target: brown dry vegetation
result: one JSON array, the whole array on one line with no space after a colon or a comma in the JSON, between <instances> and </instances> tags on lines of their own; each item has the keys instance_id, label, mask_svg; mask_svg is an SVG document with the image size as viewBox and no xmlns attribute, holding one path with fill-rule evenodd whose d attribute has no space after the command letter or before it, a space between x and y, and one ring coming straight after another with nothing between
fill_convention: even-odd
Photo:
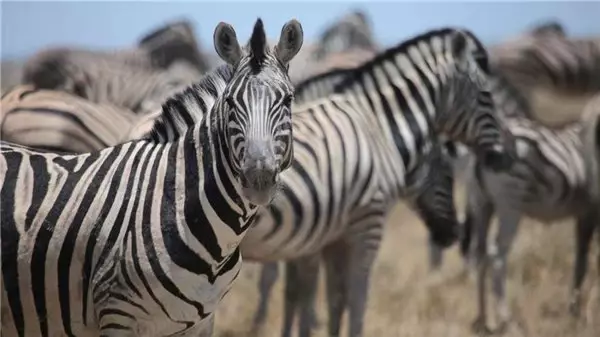
<instances>
[{"instance_id":1,"label":"brown dry vegetation","mask_svg":"<svg viewBox=\"0 0 600 337\"><path fill-rule=\"evenodd\" d=\"M476 314L476 294L474 278L464 273L463 265L455 246L446 254L442 270L437 274L429 274L425 229L416 216L403 205L399 205L391 215L388 224L387 233L374 268L365 323L365 336L440 337L471 336L470 325ZM573 222L569 220L546 225L524 218L514 247L510 255L507 288L515 323L505 336L552 337L600 337L600 280L596 259L599 240L594 242L590 258L590 267L584 287L583 319L575 321L569 317L567 307L574 255ZM215 335L219 337L230 337L247 336L258 298L257 286L258 272L257 264L247 262L232 290L227 296L217 314ZM258 336L271 337L280 337L283 307L281 278L274 288L267 321ZM321 281L317 310L322 326L314 335L318 337L326 336L326 305ZM464 204L464 191L460 180L457 184L457 205L461 211ZM563 113L546 113L546 118L554 121L565 118ZM544 99L546 105L556 107L556 102L549 102L547 94ZM490 295L488 303L493 305L493 299Z\"/></svg>"}]
</instances>

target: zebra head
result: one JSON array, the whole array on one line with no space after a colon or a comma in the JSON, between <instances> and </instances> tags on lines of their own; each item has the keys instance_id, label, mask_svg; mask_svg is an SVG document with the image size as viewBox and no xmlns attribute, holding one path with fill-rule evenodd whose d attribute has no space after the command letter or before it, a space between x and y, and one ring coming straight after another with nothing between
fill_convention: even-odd
<instances>
[{"instance_id":1,"label":"zebra head","mask_svg":"<svg viewBox=\"0 0 600 337\"><path fill-rule=\"evenodd\" d=\"M233 169L239 174L244 196L251 202L258 205L265 205L275 196L280 173L290 166L293 158L291 112L294 89L288 75L289 63L301 48L303 41L303 31L299 21L291 20L283 26L279 41L273 49L268 46L262 20L258 19L248 44L243 48L239 45L235 31L231 25L224 23L218 25L214 34L215 49L219 56L233 68L233 76L216 105L221 103L227 123L228 145Z\"/></svg>"},{"instance_id":2,"label":"zebra head","mask_svg":"<svg viewBox=\"0 0 600 337\"><path fill-rule=\"evenodd\" d=\"M448 78L449 82L441 92L437 107L440 112L440 117L437 123L442 132L452 140L461 142L472 148L484 165L495 171L507 170L513 163L512 157L513 139L497 113L490 91L490 78L491 74L486 50L480 42L469 31L454 30L447 37L448 48L451 56Z\"/></svg>"},{"instance_id":3,"label":"zebra head","mask_svg":"<svg viewBox=\"0 0 600 337\"><path fill-rule=\"evenodd\" d=\"M407 185L416 192L412 196L409 191L409 204L423 220L429 232L430 237L435 244L444 248L451 246L458 239L459 229L459 223L456 212L453 195L454 180L452 164L449 156L443 153L441 144L435 144L427 159L413 172L407 175Z\"/></svg>"}]
</instances>

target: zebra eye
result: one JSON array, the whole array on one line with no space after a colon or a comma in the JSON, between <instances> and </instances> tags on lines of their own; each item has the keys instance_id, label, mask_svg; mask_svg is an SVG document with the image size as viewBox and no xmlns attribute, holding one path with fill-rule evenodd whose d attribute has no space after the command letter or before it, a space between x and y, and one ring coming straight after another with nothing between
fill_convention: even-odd
<instances>
[{"instance_id":1,"label":"zebra eye","mask_svg":"<svg viewBox=\"0 0 600 337\"><path fill-rule=\"evenodd\" d=\"M290 106L293 100L293 95L288 95L284 98L283 103L284 105L289 106Z\"/></svg>"},{"instance_id":2,"label":"zebra eye","mask_svg":"<svg viewBox=\"0 0 600 337\"><path fill-rule=\"evenodd\" d=\"M226 102L229 106L230 108L234 108L235 106L234 102L232 97L226 97Z\"/></svg>"}]
</instances>

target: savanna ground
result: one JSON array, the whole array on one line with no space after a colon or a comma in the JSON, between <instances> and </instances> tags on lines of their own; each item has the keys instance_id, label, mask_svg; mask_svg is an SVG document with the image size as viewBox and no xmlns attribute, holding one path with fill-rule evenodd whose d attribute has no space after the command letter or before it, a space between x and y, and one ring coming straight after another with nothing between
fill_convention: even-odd
<instances>
[{"instance_id":1,"label":"savanna ground","mask_svg":"<svg viewBox=\"0 0 600 337\"><path fill-rule=\"evenodd\" d=\"M476 300L475 277L466 273L456 246L446 251L442 268L438 273L429 273L425 228L417 217L401 203L390 216L385 238L372 274L370 294L365 321L365 336L397 337L455 337L472 336L470 326L477 312ZM524 218L509 260L507 290L515 323L505 336L510 337L600 337L600 278L596 258L599 253L600 234L593 242L588 273L584 286L582 318L578 321L571 318L567 310L574 257L574 225L572 219L546 225ZM217 314L215 335L219 337L236 337L247 336L258 299L257 285L259 273L258 264L246 262L239 278ZM266 324L257 334L261 337L279 337L283 315L282 286L283 272L274 288ZM313 335L317 337L326 336L327 315L322 276L317 303L317 311L322 326ZM581 104L568 101L568 114L564 110L545 114L544 119L551 124L558 125L563 120L571 119L573 112L580 110ZM542 94L535 96L542 111L548 111L545 107L555 107L559 99L565 108L564 98ZM457 179L456 200L458 210L462 213L464 202L463 182ZM489 319L493 324L494 312L491 306L489 313ZM494 301L490 294L487 305L493 306Z\"/></svg>"}]
</instances>

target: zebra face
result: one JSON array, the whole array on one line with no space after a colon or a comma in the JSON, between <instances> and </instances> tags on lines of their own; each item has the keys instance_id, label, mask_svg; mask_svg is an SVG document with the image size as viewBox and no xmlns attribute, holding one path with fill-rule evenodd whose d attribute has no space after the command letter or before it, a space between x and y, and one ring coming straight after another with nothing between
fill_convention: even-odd
<instances>
[{"instance_id":1,"label":"zebra face","mask_svg":"<svg viewBox=\"0 0 600 337\"><path fill-rule=\"evenodd\" d=\"M473 35L467 32L457 31L450 35L449 43L455 62L447 92L443 92L440 109L445 117L440 119L440 127L452 140L461 142L471 147L486 167L490 168L495 171L503 171L510 168L513 161L512 157L513 140L497 113L491 94L490 69L486 50Z\"/></svg>"},{"instance_id":2,"label":"zebra face","mask_svg":"<svg viewBox=\"0 0 600 337\"><path fill-rule=\"evenodd\" d=\"M268 84L256 79L249 81L247 88L239 88L237 92L227 96L225 103L229 111L228 116L228 134L233 162L239 163L240 180L244 195L253 203L262 205L269 203L276 191L279 180L279 173L286 169L290 166L293 155L292 138L292 122L291 106L293 97L289 87L273 88L272 83Z\"/></svg>"},{"instance_id":3,"label":"zebra face","mask_svg":"<svg viewBox=\"0 0 600 337\"><path fill-rule=\"evenodd\" d=\"M297 21L292 20L284 25L278 44L272 49L268 47L262 21L258 19L249 42L243 50L237 43L237 38L232 27L226 24L220 24L215 32L215 48L222 59L234 67L234 74L223 95L222 103L226 113L228 146L233 169L238 173L243 195L253 204L265 205L271 202L276 193L279 180L279 174L290 166L293 158L292 135L292 120L291 107L294 91L287 72L289 63L300 49L303 39L302 27Z\"/></svg>"}]
</instances>

